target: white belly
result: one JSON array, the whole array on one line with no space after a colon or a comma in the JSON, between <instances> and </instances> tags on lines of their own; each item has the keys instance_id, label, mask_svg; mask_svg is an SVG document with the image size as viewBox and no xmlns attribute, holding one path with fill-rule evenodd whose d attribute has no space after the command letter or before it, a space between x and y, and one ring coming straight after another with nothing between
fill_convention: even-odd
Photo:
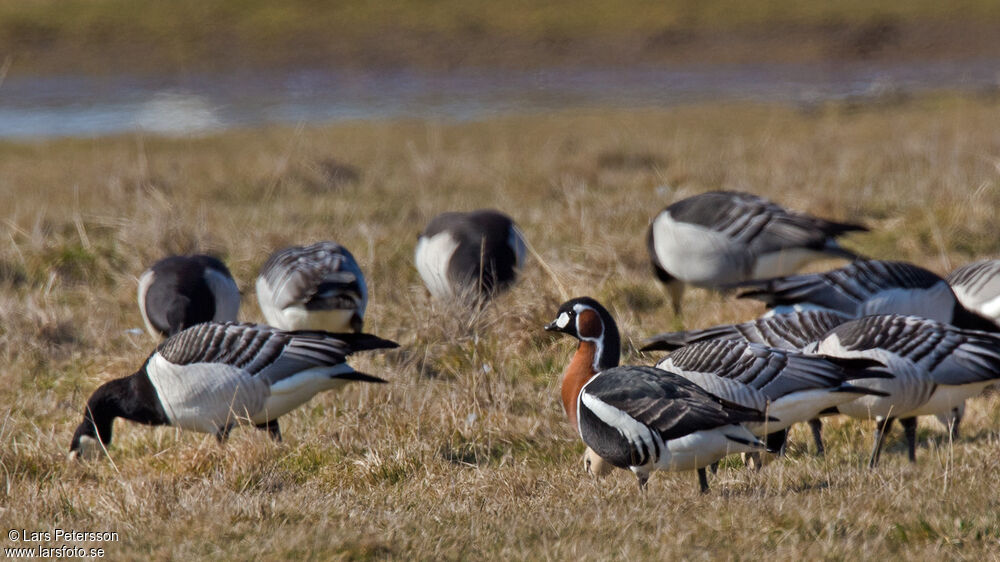
<instances>
[{"instance_id":1,"label":"white belly","mask_svg":"<svg viewBox=\"0 0 1000 562\"><path fill-rule=\"evenodd\" d=\"M753 269L752 279L764 279L787 276L797 272L807 263L816 259L829 256L817 251L801 248L790 248L776 252L770 252L757 256Z\"/></svg>"},{"instance_id":2,"label":"white belly","mask_svg":"<svg viewBox=\"0 0 1000 562\"><path fill-rule=\"evenodd\" d=\"M828 389L817 389L792 393L772 401L768 407L767 414L779 420L745 425L756 435L761 436L789 427L795 423L806 421L816 418L820 412L828 408L854 400L859 395L839 392L832 392Z\"/></svg>"},{"instance_id":3,"label":"white belly","mask_svg":"<svg viewBox=\"0 0 1000 562\"><path fill-rule=\"evenodd\" d=\"M961 385L938 385L931 396L926 402L907 414L907 417L926 415L950 415L953 409L963 403L966 399L978 396L994 381L986 381Z\"/></svg>"},{"instance_id":4,"label":"white belly","mask_svg":"<svg viewBox=\"0 0 1000 562\"><path fill-rule=\"evenodd\" d=\"M758 447L744 445L729 439L724 435L729 434L752 441L755 437L744 427L737 425L729 425L714 429L699 431L666 442L655 465L655 469L675 471L693 470L707 466L730 454L762 450Z\"/></svg>"},{"instance_id":5,"label":"white belly","mask_svg":"<svg viewBox=\"0 0 1000 562\"><path fill-rule=\"evenodd\" d=\"M277 418L301 406L310 400L318 393L344 386L348 382L333 376L354 371L346 364L341 364L333 367L319 367L303 371L291 377L282 380L271 386L269 396L261 409L253 416L251 421L255 424L260 424Z\"/></svg>"}]
</instances>

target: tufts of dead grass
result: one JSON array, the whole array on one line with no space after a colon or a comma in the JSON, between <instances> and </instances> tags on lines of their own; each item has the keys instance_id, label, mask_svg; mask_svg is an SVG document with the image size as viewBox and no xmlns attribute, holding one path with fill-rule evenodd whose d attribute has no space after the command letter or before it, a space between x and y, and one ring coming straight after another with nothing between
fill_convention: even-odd
<instances>
[{"instance_id":1,"label":"tufts of dead grass","mask_svg":"<svg viewBox=\"0 0 1000 562\"><path fill-rule=\"evenodd\" d=\"M742 105L501 118L463 123L405 121L233 132L211 137L169 140L131 136L0 146L0 196L4 210L0 263L0 528L119 531L122 541L103 545L113 559L305 558L309 559L618 558L989 558L1000 543L1000 501L990 491L1000 469L1000 398L994 395L971 402L959 442L950 443L934 420L921 420L919 465L908 466L899 443L891 443L879 471L861 469L872 438L869 425L841 419L828 425L829 453L823 460L809 455L807 431L795 430L791 456L755 475L728 463L713 480L712 494L698 495L692 474L657 474L641 497L631 475L620 470L601 482L585 478L581 466L582 445L567 426L557 398L557 379L573 347L540 331L566 294L600 298L620 320L628 362L654 361L634 351L633 341L674 326L702 327L756 316L758 306L695 290L688 297L686 319L673 319L646 261L643 232L654 213L677 198L715 188L750 190L813 213L867 223L874 232L850 237L846 244L871 256L913 260L942 274L959 263L1000 253L995 214L1000 204L1000 112L984 100L934 97L869 111L831 107L805 115L786 108ZM132 372L153 348L134 304L137 274L163 254L210 250L225 258L245 295L241 318L261 322L252 287L258 268L274 248L323 239L335 239L353 250L371 282L368 330L404 344L398 352L359 354L357 368L392 379L390 385L354 386L341 394L324 394L281 420L286 441L277 445L253 429L238 430L225 448L208 436L118 422L110 462L67 465L64 455L87 395L103 381ZM515 218L538 253L512 291L475 313L428 299L411 262L416 234L440 210L497 207ZM330 162L358 172L329 186Z\"/></svg>"}]
</instances>

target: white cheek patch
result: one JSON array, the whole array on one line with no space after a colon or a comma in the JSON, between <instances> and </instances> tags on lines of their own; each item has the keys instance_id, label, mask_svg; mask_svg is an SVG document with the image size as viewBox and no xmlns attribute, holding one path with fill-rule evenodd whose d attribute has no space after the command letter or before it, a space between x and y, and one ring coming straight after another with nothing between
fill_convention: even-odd
<instances>
[{"instance_id":1,"label":"white cheek patch","mask_svg":"<svg viewBox=\"0 0 1000 562\"><path fill-rule=\"evenodd\" d=\"M560 328L565 328L569 324L570 320L570 316L565 311L558 316L555 323Z\"/></svg>"}]
</instances>

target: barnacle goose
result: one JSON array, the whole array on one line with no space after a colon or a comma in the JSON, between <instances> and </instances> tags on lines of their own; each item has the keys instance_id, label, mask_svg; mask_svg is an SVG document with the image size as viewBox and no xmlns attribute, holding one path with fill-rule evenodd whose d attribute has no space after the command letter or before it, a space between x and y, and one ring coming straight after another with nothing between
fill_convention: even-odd
<instances>
[{"instance_id":1,"label":"barnacle goose","mask_svg":"<svg viewBox=\"0 0 1000 562\"><path fill-rule=\"evenodd\" d=\"M138 301L141 313L148 332L155 338L170 336L196 324L210 321L223 322L236 320L240 303L240 294L237 286L225 264L218 259L208 255L192 255L188 256L172 256L159 260L140 276L138 287Z\"/></svg>"},{"instance_id":2,"label":"barnacle goose","mask_svg":"<svg viewBox=\"0 0 1000 562\"><path fill-rule=\"evenodd\" d=\"M434 217L419 236L415 251L415 265L422 279L432 296L441 299L454 298L467 299L488 298L510 286L516 279L525 259L526 247L522 234L511 218L495 210L478 210L471 212L445 212Z\"/></svg>"},{"instance_id":3,"label":"barnacle goose","mask_svg":"<svg viewBox=\"0 0 1000 562\"><path fill-rule=\"evenodd\" d=\"M800 350L810 343L817 341L831 329L851 318L845 314L830 310L807 310L803 311L773 315L738 324L724 324L704 329L662 333L650 337L642 342L641 351L671 351L698 342L720 339L741 340L787 350Z\"/></svg>"},{"instance_id":4,"label":"barnacle goose","mask_svg":"<svg viewBox=\"0 0 1000 562\"><path fill-rule=\"evenodd\" d=\"M882 366L878 361L867 359L852 359L806 354L739 340L716 339L697 342L679 349L657 363L656 367L683 377L721 398L766 413L776 419L746 425L756 436L766 437L768 448L781 451L785 442L788 427L795 423L815 419L825 410L853 400L860 395L887 396L884 392L849 382L874 378L891 378L891 374L870 368Z\"/></svg>"},{"instance_id":5,"label":"barnacle goose","mask_svg":"<svg viewBox=\"0 0 1000 562\"><path fill-rule=\"evenodd\" d=\"M546 330L568 334L580 340L577 349L562 377L561 394L564 409L586 445L590 448L585 461L588 470L594 471L593 462L597 459L617 467L630 469L636 474L640 489L644 489L651 472L655 470L697 470L701 492L709 490L705 467L732 453L767 450L765 446L744 426L743 422L764 422L767 418L762 412L724 400L679 376L652 367L638 366L617 366L620 356L620 339L616 324L604 307L588 296L569 300L561 306L554 321L545 326Z\"/></svg>"},{"instance_id":6,"label":"barnacle goose","mask_svg":"<svg viewBox=\"0 0 1000 562\"><path fill-rule=\"evenodd\" d=\"M834 327L850 319L850 317L832 310L820 309L816 310L804 310L780 314L770 314L752 321L739 324L726 324L704 329L658 334L643 341L642 351L659 350L669 351L698 342L720 339L739 340L766 345L770 347L793 351L799 351L808 345L819 340ZM823 455L825 451L821 434L822 423L819 418L813 418L809 422L818 455Z\"/></svg>"},{"instance_id":7,"label":"barnacle goose","mask_svg":"<svg viewBox=\"0 0 1000 562\"><path fill-rule=\"evenodd\" d=\"M909 460L915 462L915 433L917 416L948 414L968 398L978 395L986 386L1000 379L1000 335L964 329L921 317L896 315L870 316L844 323L834 329L815 345L815 352L830 356L874 359L882 363L895 378L857 381L885 393L889 396L863 396L837 407L839 412L860 419L875 418L877 423L875 443L869 463L870 468L877 464L885 435L895 419L899 419L904 428L909 448Z\"/></svg>"},{"instance_id":8,"label":"barnacle goose","mask_svg":"<svg viewBox=\"0 0 1000 562\"><path fill-rule=\"evenodd\" d=\"M647 247L655 275L668 287L675 313L680 313L684 288L687 284L707 288L720 288L740 281L785 275L795 272L807 261L826 256L856 259L857 255L839 246L835 238L849 232L868 230L864 226L830 221L788 210L766 199L748 193L729 191L712 191L684 199L667 206L652 220L647 233Z\"/></svg>"},{"instance_id":9,"label":"barnacle goose","mask_svg":"<svg viewBox=\"0 0 1000 562\"><path fill-rule=\"evenodd\" d=\"M339 333L351 331L361 332L368 299L368 293L364 275L352 254L337 242L324 241L307 246L292 246L273 253L263 266L256 282L256 289L262 312L270 325L285 330L320 330Z\"/></svg>"},{"instance_id":10,"label":"barnacle goose","mask_svg":"<svg viewBox=\"0 0 1000 562\"><path fill-rule=\"evenodd\" d=\"M975 262L959 267L945 278L953 290L956 296L965 308L976 312L1000 325L1000 259L994 259Z\"/></svg>"},{"instance_id":11,"label":"barnacle goose","mask_svg":"<svg viewBox=\"0 0 1000 562\"><path fill-rule=\"evenodd\" d=\"M104 383L89 397L82 421L75 431L70 447L71 457L91 458L98 455L111 442L113 420L119 417L148 425L166 425L213 434L222 442L236 424L249 423L268 431L273 438L280 440L279 417L303 404L321 391L339 388L352 381L384 383L380 378L354 371L345 361L352 352L397 347L396 343L365 333L335 335L322 332L288 332L261 325L228 323L202 323L163 341L134 374Z\"/></svg>"},{"instance_id":12,"label":"barnacle goose","mask_svg":"<svg viewBox=\"0 0 1000 562\"><path fill-rule=\"evenodd\" d=\"M1000 327L988 319L967 309L959 301L946 280L926 269L907 262L875 260L858 260L844 267L830 271L739 283L739 298L750 298L762 301L770 308L797 305L810 305L840 312L854 318L870 315L887 314L915 315L965 328L989 331L1000 331Z\"/></svg>"}]
</instances>

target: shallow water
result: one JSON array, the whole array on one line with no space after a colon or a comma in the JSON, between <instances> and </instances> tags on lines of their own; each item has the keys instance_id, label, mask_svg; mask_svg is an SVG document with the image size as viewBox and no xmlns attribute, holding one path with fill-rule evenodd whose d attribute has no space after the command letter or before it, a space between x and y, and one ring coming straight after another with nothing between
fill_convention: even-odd
<instances>
[{"instance_id":1,"label":"shallow water","mask_svg":"<svg viewBox=\"0 0 1000 562\"><path fill-rule=\"evenodd\" d=\"M857 64L778 64L608 68L561 68L527 71L495 70L464 70L448 73L405 71L344 72L304 69L279 73L196 74L181 77L91 76L24 77L9 76L0 85L0 138L91 136L140 130L164 134L195 134L228 128L273 123L320 123L346 120L418 117L469 120L500 114L594 107L661 107L701 101L744 100L812 104L828 100L865 99L939 89L957 91L996 90L1000 81L1000 58L959 61Z\"/></svg>"}]
</instances>

